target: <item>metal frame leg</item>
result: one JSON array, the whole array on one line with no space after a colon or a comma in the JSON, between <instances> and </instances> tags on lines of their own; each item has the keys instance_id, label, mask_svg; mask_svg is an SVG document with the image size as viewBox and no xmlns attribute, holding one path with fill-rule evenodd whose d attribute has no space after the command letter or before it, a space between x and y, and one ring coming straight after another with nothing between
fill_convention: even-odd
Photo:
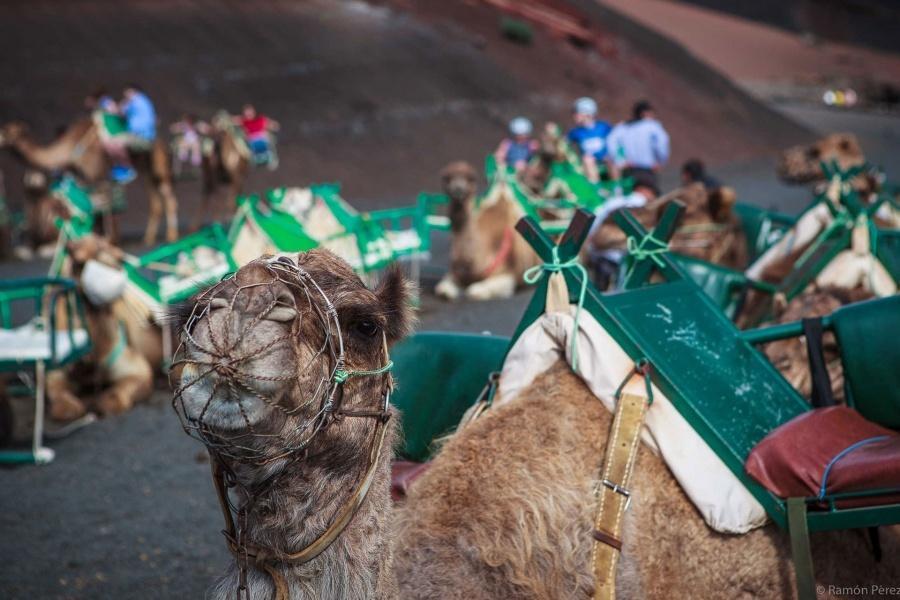
<instances>
[{"instance_id":1,"label":"metal frame leg","mask_svg":"<svg viewBox=\"0 0 900 600\"><path fill-rule=\"evenodd\" d=\"M788 530L790 535L792 552L798 596L799 600L816 600L815 580L806 512L806 503L804 498L787 498L787 514Z\"/></svg>"},{"instance_id":2,"label":"metal frame leg","mask_svg":"<svg viewBox=\"0 0 900 600\"><path fill-rule=\"evenodd\" d=\"M54 459L54 450L43 446L43 437L46 381L46 369L43 361L37 361L35 368L35 382L36 386L35 401L35 414L33 432L33 445L32 447L33 459L36 464L46 464L50 462Z\"/></svg>"}]
</instances>

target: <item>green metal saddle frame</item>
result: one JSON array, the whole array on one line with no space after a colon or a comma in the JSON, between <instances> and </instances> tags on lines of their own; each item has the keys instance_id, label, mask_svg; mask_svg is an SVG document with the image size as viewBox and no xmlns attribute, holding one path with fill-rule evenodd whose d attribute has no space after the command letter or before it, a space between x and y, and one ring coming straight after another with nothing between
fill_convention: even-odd
<instances>
[{"instance_id":1,"label":"green metal saddle frame","mask_svg":"<svg viewBox=\"0 0 900 600\"><path fill-rule=\"evenodd\" d=\"M340 184L317 184L310 187L312 194L323 201L343 230L339 236L352 236L360 255L361 263L353 267L358 271L364 273L382 269L396 260L412 260L426 256L430 250L430 232L432 225L429 216L435 203L434 198L421 194L414 206L359 213L340 197ZM301 252L317 247L326 240L319 239L291 214L280 207L286 192L285 187L266 191L263 198L258 195L240 196L237 201L238 211L230 226L228 237L234 243L247 221L252 221L278 252Z\"/></svg>"},{"instance_id":2,"label":"green metal saddle frame","mask_svg":"<svg viewBox=\"0 0 900 600\"><path fill-rule=\"evenodd\" d=\"M65 367L86 355L91 349L91 342L87 332L84 310L72 280L52 277L40 278L0 281L0 327L7 332L17 331L14 322L36 333L39 344L10 349L0 361L0 372L15 375L6 390L11 396L28 395L34 398L34 418L31 449L27 450L0 450L0 464L36 463L44 464L53 460L54 452L43 445L44 410L47 372ZM59 323L57 311L61 303L65 323ZM20 317L24 314L30 319L24 323ZM7 413L7 417L12 422L12 413ZM4 343L16 343L15 338ZM3 411L9 407L4 404Z\"/></svg>"},{"instance_id":3,"label":"green metal saddle frame","mask_svg":"<svg viewBox=\"0 0 900 600\"><path fill-rule=\"evenodd\" d=\"M582 309L589 312L635 362L645 359L651 363L653 382L765 509L776 524L795 533L794 556L802 598L815 598L811 577L800 576L813 571L805 531L863 528L900 523L900 503L861 508L837 508L836 502L855 494L826 495L827 510L807 510L808 505L822 502L822 498L778 498L748 476L743 467L750 450L773 429L812 408L753 344L768 339L766 334L739 331L668 252L635 261L623 291L602 294L588 284ZM888 365L900 364L900 346L892 342L897 330L877 325L893 310L889 325L897 323L898 299L890 299L841 309L830 319L836 333L846 344L844 365L854 404L866 416L884 425L897 427L900 386ZM557 245L557 258L561 263L576 256L593 217L581 210ZM553 262L554 243L527 217L517 227L546 263ZM544 274L513 338L513 344L526 328L544 313L549 277ZM677 204L670 206L653 233L658 239L667 239L683 207ZM641 239L648 234L632 216L620 211L614 218L627 234ZM563 272L571 301L576 303L583 283L579 271L567 268ZM886 377L882 386L865 388L873 373ZM874 347L863 356L854 357L863 338ZM899 489L863 491L857 495L895 495ZM649 284L650 274L655 271L663 276L664 283ZM776 332L796 334L796 325ZM880 362L871 358L884 352Z\"/></svg>"}]
</instances>

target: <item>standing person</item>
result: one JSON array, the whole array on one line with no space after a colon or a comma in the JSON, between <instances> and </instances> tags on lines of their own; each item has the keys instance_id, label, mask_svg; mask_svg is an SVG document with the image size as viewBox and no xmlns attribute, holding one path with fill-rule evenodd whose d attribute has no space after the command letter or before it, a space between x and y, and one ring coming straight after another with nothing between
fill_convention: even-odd
<instances>
[{"instance_id":1,"label":"standing person","mask_svg":"<svg viewBox=\"0 0 900 600\"><path fill-rule=\"evenodd\" d=\"M585 174L590 181L595 183L599 180L600 172L599 165L605 162L608 156L607 147L607 138L611 129L609 123L597 119L597 103L591 98L583 97L576 100L573 109L573 118L575 125L568 133L567 138L576 148L580 154Z\"/></svg>"},{"instance_id":2,"label":"standing person","mask_svg":"<svg viewBox=\"0 0 900 600\"><path fill-rule=\"evenodd\" d=\"M615 165L623 177L629 177L634 180L635 190L647 195L648 199L653 199L659 194L658 179L658 172L667 161L670 153L670 142L668 134L655 116L654 109L648 101L642 100L634 104L632 119L616 126L609 135L610 152Z\"/></svg>"},{"instance_id":3,"label":"standing person","mask_svg":"<svg viewBox=\"0 0 900 600\"><path fill-rule=\"evenodd\" d=\"M522 171L537 148L537 141L531 137L533 129L531 121L524 117L515 117L509 124L509 130L510 136L503 139L495 152L495 157L498 167L513 166L516 172Z\"/></svg>"},{"instance_id":4,"label":"standing person","mask_svg":"<svg viewBox=\"0 0 900 600\"><path fill-rule=\"evenodd\" d=\"M266 163L271 171L277 168L277 158L272 141L270 137L270 132L276 132L280 127L279 123L263 114L258 113L254 105L248 103L243 106L241 115L235 118L235 122L242 127L245 137L257 163Z\"/></svg>"}]
</instances>

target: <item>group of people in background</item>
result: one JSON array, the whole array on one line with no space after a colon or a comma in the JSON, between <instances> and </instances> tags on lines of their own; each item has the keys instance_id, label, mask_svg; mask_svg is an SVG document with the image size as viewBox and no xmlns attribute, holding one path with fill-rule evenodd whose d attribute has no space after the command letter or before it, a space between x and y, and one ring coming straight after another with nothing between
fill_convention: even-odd
<instances>
[{"instance_id":1,"label":"group of people in background","mask_svg":"<svg viewBox=\"0 0 900 600\"><path fill-rule=\"evenodd\" d=\"M109 178L118 183L127 183L137 176L131 163L130 153L148 151L156 140L158 119L155 107L147 93L138 84L129 84L123 90L121 99L117 100L102 88L86 98L85 105L98 123L101 141L113 164ZM231 117L232 122L241 132L253 157L265 157L270 168L274 168L277 164L271 135L279 129L279 123L267 116L258 112L253 104L245 104L240 114ZM199 169L203 151L202 140L212 134L212 127L192 114L187 114L171 125L170 132L177 138L174 147L176 165L183 164Z\"/></svg>"},{"instance_id":2,"label":"group of people in background","mask_svg":"<svg viewBox=\"0 0 900 600\"><path fill-rule=\"evenodd\" d=\"M591 182L597 182L603 177L614 179L629 177L634 181L635 187L654 197L659 193L658 182L658 172L667 163L670 153L670 142L668 134L656 116L652 105L644 99L634 104L631 118L614 126L598 117L598 107L595 99L583 97L576 100L573 106L573 126L567 134L567 139L579 155L585 175ZM499 162L522 170L538 147L537 141L532 138L532 123L524 117L517 117L510 122L510 136L501 141L496 153Z\"/></svg>"}]
</instances>

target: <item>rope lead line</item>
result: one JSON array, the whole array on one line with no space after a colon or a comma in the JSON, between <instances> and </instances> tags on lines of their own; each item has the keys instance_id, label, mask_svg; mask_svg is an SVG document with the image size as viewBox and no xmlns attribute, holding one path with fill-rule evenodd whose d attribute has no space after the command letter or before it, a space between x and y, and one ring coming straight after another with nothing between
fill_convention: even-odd
<instances>
[{"instance_id":1,"label":"rope lead line","mask_svg":"<svg viewBox=\"0 0 900 600\"><path fill-rule=\"evenodd\" d=\"M635 262L649 258L660 268L664 268L665 264L659 255L663 254L669 250L669 246L667 242L658 239L652 233L648 232L638 243L633 236L626 237L626 247L629 254L634 258Z\"/></svg>"},{"instance_id":2,"label":"rope lead line","mask_svg":"<svg viewBox=\"0 0 900 600\"><path fill-rule=\"evenodd\" d=\"M359 370L349 371L341 369L335 370L333 377L334 381L339 384L343 384L349 379L353 377L378 375L392 370L394 363L389 360L385 365L377 369L367 370Z\"/></svg>"},{"instance_id":3,"label":"rope lead line","mask_svg":"<svg viewBox=\"0 0 900 600\"><path fill-rule=\"evenodd\" d=\"M588 282L588 273L576 256L565 262L560 262L558 254L558 246L553 246L552 251L552 262L534 266L525 271L523 279L528 285L533 285L539 281L544 272L553 273L561 272L566 269L572 269L581 274L581 284L573 326L573 331L571 335L571 346L570 353L572 357L571 365L574 372L578 372L577 338L580 318L586 294Z\"/></svg>"}]
</instances>

